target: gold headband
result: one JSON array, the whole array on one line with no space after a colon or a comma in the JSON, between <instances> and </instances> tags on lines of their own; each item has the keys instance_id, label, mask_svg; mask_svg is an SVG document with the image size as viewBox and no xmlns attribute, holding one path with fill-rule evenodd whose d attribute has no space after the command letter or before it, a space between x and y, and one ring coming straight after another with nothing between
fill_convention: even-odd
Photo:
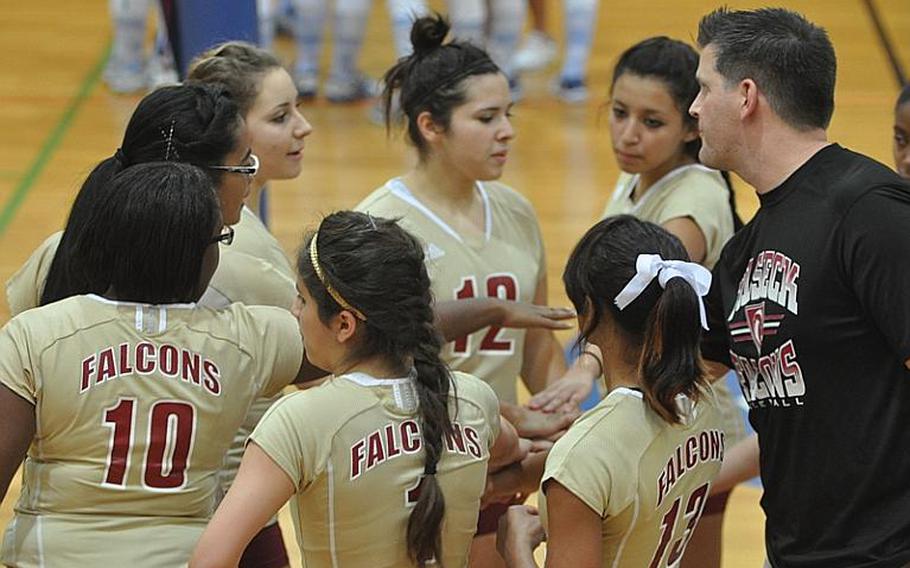
<instances>
[{"instance_id":1,"label":"gold headband","mask_svg":"<svg viewBox=\"0 0 910 568\"><path fill-rule=\"evenodd\" d=\"M365 322L366 318L361 311L355 308L344 299L337 290L328 283L320 266L318 258L317 244L318 230L312 238L309 248L309 254L312 266L317 277L324 286L330 295L342 308L352 312L355 316Z\"/></svg>"}]
</instances>

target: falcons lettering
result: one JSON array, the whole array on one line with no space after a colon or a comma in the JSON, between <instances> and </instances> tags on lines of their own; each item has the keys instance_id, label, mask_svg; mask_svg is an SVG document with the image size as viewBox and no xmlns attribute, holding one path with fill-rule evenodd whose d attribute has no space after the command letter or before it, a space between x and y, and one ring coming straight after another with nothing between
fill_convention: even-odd
<instances>
[{"instance_id":1,"label":"falcons lettering","mask_svg":"<svg viewBox=\"0 0 910 568\"><path fill-rule=\"evenodd\" d=\"M796 349L793 340L789 340L770 353L756 359L740 356L731 351L731 358L737 372L744 397L751 408L782 407L803 406L806 389L802 371L797 361Z\"/></svg>"},{"instance_id":2,"label":"falcons lettering","mask_svg":"<svg viewBox=\"0 0 910 568\"><path fill-rule=\"evenodd\" d=\"M405 454L412 454L420 451L422 444L420 427L417 421L406 420L397 424L389 423L357 441L350 449L350 479L354 480L381 464ZM444 442L448 452L468 455L477 460L484 458L480 435L474 428L453 422L452 434L444 436Z\"/></svg>"}]
</instances>

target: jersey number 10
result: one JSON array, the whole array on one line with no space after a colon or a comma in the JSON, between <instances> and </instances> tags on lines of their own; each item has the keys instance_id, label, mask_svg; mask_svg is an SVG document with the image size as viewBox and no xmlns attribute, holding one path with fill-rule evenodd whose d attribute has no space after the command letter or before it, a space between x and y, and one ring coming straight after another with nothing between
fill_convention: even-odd
<instances>
[{"instance_id":1,"label":"jersey number 10","mask_svg":"<svg viewBox=\"0 0 910 568\"><path fill-rule=\"evenodd\" d=\"M489 275L486 279L486 296L490 298L498 298L512 301L516 301L518 297L518 284L516 278L510 274L501 273ZM514 339L500 340L498 336L502 328L498 326L490 326L484 336L479 349L479 353L496 354L512 353L514 349ZM463 277L459 290L455 290L455 298L459 300L476 298L476 280L474 276ZM467 355L470 350L470 336L465 336L457 339L453 342L453 355Z\"/></svg>"},{"instance_id":2,"label":"jersey number 10","mask_svg":"<svg viewBox=\"0 0 910 568\"><path fill-rule=\"evenodd\" d=\"M189 456L192 449L195 426L195 409L191 404L175 401L158 401L152 405L149 417L147 448L143 466L143 486L155 490L176 490L182 488L186 481L186 469L189 463ZM124 488L134 443L134 433L137 410L137 400L130 398L120 398L114 406L105 409L102 422L107 427L112 429L104 485Z\"/></svg>"}]
</instances>

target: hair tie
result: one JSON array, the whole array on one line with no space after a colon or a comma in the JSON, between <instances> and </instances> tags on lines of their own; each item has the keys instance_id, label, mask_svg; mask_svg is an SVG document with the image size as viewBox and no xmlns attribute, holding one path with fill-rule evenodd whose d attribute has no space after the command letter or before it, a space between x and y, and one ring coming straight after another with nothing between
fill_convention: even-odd
<instances>
[{"instance_id":1,"label":"hair tie","mask_svg":"<svg viewBox=\"0 0 910 568\"><path fill-rule=\"evenodd\" d=\"M701 325L705 330L709 330L703 298L709 291L712 278L711 272L701 265L690 262L674 260L665 260L658 254L640 254L636 261L636 273L614 299L614 303L620 310L624 309L641 294L656 276L661 287L665 289L668 281L674 278L681 278L692 287L698 298Z\"/></svg>"},{"instance_id":2,"label":"hair tie","mask_svg":"<svg viewBox=\"0 0 910 568\"><path fill-rule=\"evenodd\" d=\"M312 266L317 277L330 295L342 308L352 312L355 316L365 322L366 318L362 312L355 308L343 298L340 294L327 280L321 268L318 258L317 240L318 234L318 229L312 239L309 248L309 255Z\"/></svg>"},{"instance_id":3,"label":"hair tie","mask_svg":"<svg viewBox=\"0 0 910 568\"><path fill-rule=\"evenodd\" d=\"M128 161L124 153L120 147L115 151L114 158L115 160L120 163L121 166L125 168L129 165Z\"/></svg>"},{"instance_id":4,"label":"hair tie","mask_svg":"<svg viewBox=\"0 0 910 568\"><path fill-rule=\"evenodd\" d=\"M434 464L426 463L425 466L424 471L424 475L427 476L431 475L435 475L437 472L436 464Z\"/></svg>"}]
</instances>

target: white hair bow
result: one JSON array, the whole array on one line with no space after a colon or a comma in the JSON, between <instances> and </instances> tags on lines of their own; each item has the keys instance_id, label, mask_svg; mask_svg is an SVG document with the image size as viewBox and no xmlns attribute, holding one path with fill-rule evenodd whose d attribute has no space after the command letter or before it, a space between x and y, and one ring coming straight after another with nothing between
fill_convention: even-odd
<instances>
[{"instance_id":1,"label":"white hair bow","mask_svg":"<svg viewBox=\"0 0 910 568\"><path fill-rule=\"evenodd\" d=\"M614 300L617 307L622 311L643 292L656 276L661 287L665 288L668 281L673 278L682 278L693 288L698 298L701 324L704 329L709 330L703 298L709 291L712 279L711 272L700 264L675 260L665 260L657 254L640 254L636 261L636 274L619 293Z\"/></svg>"}]
</instances>

